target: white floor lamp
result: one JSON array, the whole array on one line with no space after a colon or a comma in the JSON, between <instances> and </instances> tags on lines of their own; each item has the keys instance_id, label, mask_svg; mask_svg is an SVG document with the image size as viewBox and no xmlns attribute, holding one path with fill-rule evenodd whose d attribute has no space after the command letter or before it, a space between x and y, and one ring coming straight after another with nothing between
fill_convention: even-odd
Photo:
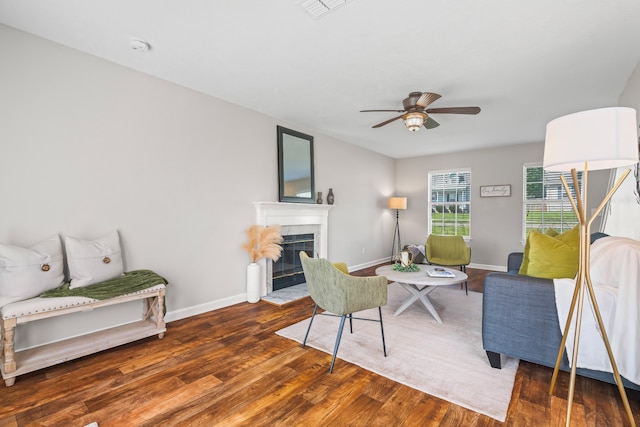
<instances>
[{"instance_id":1,"label":"white floor lamp","mask_svg":"<svg viewBox=\"0 0 640 427\"><path fill-rule=\"evenodd\" d=\"M394 260L394 256L400 253L401 249L400 231L399 226L399 210L407 210L407 197L390 197L389 200L389 209L396 209L396 221L395 225L394 236L392 246L392 251L391 256L393 262Z\"/></svg>"},{"instance_id":2,"label":"white floor lamp","mask_svg":"<svg viewBox=\"0 0 640 427\"><path fill-rule=\"evenodd\" d=\"M579 342L585 292L588 292L608 355L625 410L632 426L636 425L609 342L597 303L590 276L590 230L592 222L601 211L629 173L630 169L620 177L590 218L587 217L587 209L588 171L630 166L638 162L637 127L636 111L631 108L616 107L585 111L561 117L548 123L546 132L543 168L550 171L571 171L575 190L575 201L572 197L564 176L561 176L562 183L578 219L580 228L580 249L579 268L572 300L569 311L550 386L549 395L553 392L575 308L577 302L577 312L575 320L574 345L571 357L571 369L566 422L566 426L570 426L571 410L574 392ZM581 197L577 180L576 168L583 168L583 188Z\"/></svg>"}]
</instances>

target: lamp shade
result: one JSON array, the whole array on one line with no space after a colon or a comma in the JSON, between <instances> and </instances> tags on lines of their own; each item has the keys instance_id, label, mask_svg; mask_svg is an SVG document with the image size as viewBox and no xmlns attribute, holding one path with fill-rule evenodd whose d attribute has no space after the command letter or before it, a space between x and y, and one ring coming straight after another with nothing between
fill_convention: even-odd
<instances>
[{"instance_id":1,"label":"lamp shade","mask_svg":"<svg viewBox=\"0 0 640 427\"><path fill-rule=\"evenodd\" d=\"M415 132L419 130L422 125L423 125L427 118L427 114L420 112L413 112L406 114L402 117L405 125L410 131Z\"/></svg>"},{"instance_id":2,"label":"lamp shade","mask_svg":"<svg viewBox=\"0 0 640 427\"><path fill-rule=\"evenodd\" d=\"M627 166L638 162L638 143L636 110L632 108L620 107L612 107L585 111L560 117L548 123L546 129L543 168L550 171L567 171L573 169L583 169L586 161L588 170L608 169Z\"/></svg>"},{"instance_id":3,"label":"lamp shade","mask_svg":"<svg viewBox=\"0 0 640 427\"><path fill-rule=\"evenodd\" d=\"M389 200L389 207L390 209L405 210L407 207L407 198L405 197L391 197Z\"/></svg>"}]
</instances>

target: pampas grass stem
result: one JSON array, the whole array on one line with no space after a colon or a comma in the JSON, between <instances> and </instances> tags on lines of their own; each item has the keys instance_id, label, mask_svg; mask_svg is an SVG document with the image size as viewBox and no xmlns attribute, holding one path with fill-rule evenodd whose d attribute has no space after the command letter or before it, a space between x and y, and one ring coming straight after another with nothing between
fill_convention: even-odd
<instances>
[{"instance_id":1,"label":"pampas grass stem","mask_svg":"<svg viewBox=\"0 0 640 427\"><path fill-rule=\"evenodd\" d=\"M263 258L268 258L276 262L281 257L282 248L280 244L283 240L281 233L281 228L278 224L268 227L260 225L252 225L246 232L248 240L242 246L247 252L254 263Z\"/></svg>"}]
</instances>

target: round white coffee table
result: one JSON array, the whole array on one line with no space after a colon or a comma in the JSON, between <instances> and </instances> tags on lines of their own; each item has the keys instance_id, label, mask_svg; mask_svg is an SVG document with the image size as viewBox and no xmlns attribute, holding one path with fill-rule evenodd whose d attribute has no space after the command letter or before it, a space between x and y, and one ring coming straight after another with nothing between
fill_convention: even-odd
<instances>
[{"instance_id":1,"label":"round white coffee table","mask_svg":"<svg viewBox=\"0 0 640 427\"><path fill-rule=\"evenodd\" d=\"M386 265L376 269L376 275L382 276L386 276L388 280L398 283L410 293L410 297L399 307L393 315L397 316L417 300L420 300L437 322L442 323L442 321L427 295L439 286L450 285L461 283L467 280L468 276L464 273L457 270L429 265L419 265L420 272L400 272L392 269L392 265ZM427 274L427 269L436 269L434 268L442 269L452 273L454 277L432 277Z\"/></svg>"}]
</instances>

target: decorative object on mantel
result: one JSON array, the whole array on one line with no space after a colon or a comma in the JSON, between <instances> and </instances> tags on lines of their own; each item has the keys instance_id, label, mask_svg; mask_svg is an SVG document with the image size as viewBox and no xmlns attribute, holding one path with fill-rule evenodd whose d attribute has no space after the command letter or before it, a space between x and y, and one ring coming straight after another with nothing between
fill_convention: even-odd
<instances>
[{"instance_id":1,"label":"decorative object on mantel","mask_svg":"<svg viewBox=\"0 0 640 427\"><path fill-rule=\"evenodd\" d=\"M393 260L395 255L400 253L402 247L400 238L399 221L399 210L407 210L407 197L390 197L388 203L389 209L396 209L396 220L393 240L392 247L391 259ZM397 240L397 247L396 244L396 238Z\"/></svg>"},{"instance_id":2,"label":"decorative object on mantel","mask_svg":"<svg viewBox=\"0 0 640 427\"><path fill-rule=\"evenodd\" d=\"M280 225L265 226L261 225L253 225L245 231L249 240L241 246L247 251L251 259L251 263L247 267L247 301L254 304L260 300L260 268L257 261L263 258L268 258L276 262L280 257L282 252L282 248L280 244L283 240Z\"/></svg>"},{"instance_id":3,"label":"decorative object on mantel","mask_svg":"<svg viewBox=\"0 0 640 427\"><path fill-rule=\"evenodd\" d=\"M327 202L329 205L333 205L334 203L334 194L332 188L330 188L328 193L327 196Z\"/></svg>"},{"instance_id":4,"label":"decorative object on mantel","mask_svg":"<svg viewBox=\"0 0 640 427\"><path fill-rule=\"evenodd\" d=\"M322 192L318 192L317 195L316 203L318 204L322 204L323 203Z\"/></svg>"},{"instance_id":5,"label":"decorative object on mantel","mask_svg":"<svg viewBox=\"0 0 640 427\"><path fill-rule=\"evenodd\" d=\"M553 120L547 124L545 141L543 167L545 170L557 172L571 171L575 189L579 188L576 168L583 168L583 181L582 196L578 191L573 197L563 174L559 176L579 222L580 235L579 267L571 304L564 329L548 395L553 393L568 334L573 333L574 344L570 362L571 370L567 403L566 426L570 425L581 330L585 292L588 293L601 337L607 350L612 369L625 410L632 426L636 425L616 363L598 305L590 274L590 229L592 223L620 186L631 170L626 170L607 194L602 202L589 218L587 198L588 190L587 179L588 171L625 167L638 163L637 128L636 110L632 108L616 107L599 109L570 114ZM573 332L570 330L577 301L577 310Z\"/></svg>"}]
</instances>

